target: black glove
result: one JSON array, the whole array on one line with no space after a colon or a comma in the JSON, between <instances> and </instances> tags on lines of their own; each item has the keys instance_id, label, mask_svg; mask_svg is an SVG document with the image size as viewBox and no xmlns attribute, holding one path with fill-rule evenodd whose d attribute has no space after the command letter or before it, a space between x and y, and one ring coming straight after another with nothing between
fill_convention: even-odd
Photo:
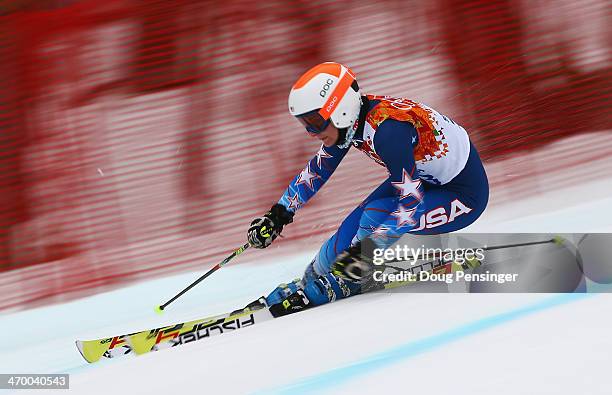
<instances>
[{"instance_id":1,"label":"black glove","mask_svg":"<svg viewBox=\"0 0 612 395\"><path fill-rule=\"evenodd\" d=\"M350 247L338 255L335 262L331 268L332 273L337 276L354 283L363 284L372 278L372 274L374 270L373 261L368 255L372 255L364 251L361 241L355 245Z\"/></svg>"},{"instance_id":2,"label":"black glove","mask_svg":"<svg viewBox=\"0 0 612 395\"><path fill-rule=\"evenodd\" d=\"M251 245L256 248L265 248L271 244L282 231L284 226L292 222L294 213L289 212L282 204L275 204L270 210L270 211L263 216L253 220L248 230L248 240Z\"/></svg>"}]
</instances>

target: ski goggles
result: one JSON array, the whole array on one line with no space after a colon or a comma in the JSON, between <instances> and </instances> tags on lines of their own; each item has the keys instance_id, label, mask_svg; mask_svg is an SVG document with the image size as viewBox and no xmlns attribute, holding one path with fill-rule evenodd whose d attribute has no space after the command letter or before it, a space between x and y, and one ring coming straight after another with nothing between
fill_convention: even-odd
<instances>
[{"instance_id":1,"label":"ski goggles","mask_svg":"<svg viewBox=\"0 0 612 395\"><path fill-rule=\"evenodd\" d=\"M304 125L306 129L309 133L318 134L324 131L328 126L331 122L331 119L324 119L319 112L319 110L315 110L296 116L296 118Z\"/></svg>"}]
</instances>

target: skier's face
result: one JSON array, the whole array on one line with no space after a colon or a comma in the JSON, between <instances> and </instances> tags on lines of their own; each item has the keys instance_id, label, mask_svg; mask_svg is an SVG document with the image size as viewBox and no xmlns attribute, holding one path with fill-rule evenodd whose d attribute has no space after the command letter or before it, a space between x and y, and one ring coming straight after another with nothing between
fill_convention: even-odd
<instances>
[{"instance_id":1,"label":"skier's face","mask_svg":"<svg viewBox=\"0 0 612 395\"><path fill-rule=\"evenodd\" d=\"M339 132L337 128L333 124L329 124L324 131L316 134L308 132L309 135L320 140L325 147L330 147L336 144L339 137Z\"/></svg>"}]
</instances>

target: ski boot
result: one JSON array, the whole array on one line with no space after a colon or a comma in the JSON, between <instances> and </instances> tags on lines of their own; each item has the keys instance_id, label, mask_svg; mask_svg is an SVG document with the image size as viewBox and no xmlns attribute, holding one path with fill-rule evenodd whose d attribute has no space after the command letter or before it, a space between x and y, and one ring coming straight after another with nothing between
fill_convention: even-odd
<instances>
[{"instance_id":1,"label":"ski boot","mask_svg":"<svg viewBox=\"0 0 612 395\"><path fill-rule=\"evenodd\" d=\"M361 293L369 292L384 289L384 284L375 281L373 275L375 271L385 271L385 265L374 265L374 249L378 247L371 239L358 242L339 254L331 267L331 272L336 278L340 278L355 288L359 287Z\"/></svg>"},{"instance_id":2,"label":"ski boot","mask_svg":"<svg viewBox=\"0 0 612 395\"><path fill-rule=\"evenodd\" d=\"M313 274L309 274L308 269L304 279L297 279L287 284L281 284L266 297L266 301L273 316L277 317L289 314L327 303L350 296L358 292L343 280L330 273L322 276L317 276Z\"/></svg>"},{"instance_id":3,"label":"ski boot","mask_svg":"<svg viewBox=\"0 0 612 395\"><path fill-rule=\"evenodd\" d=\"M361 242L358 242L339 254L332 266L331 271L336 277L345 279L347 281L360 284L364 284L372 279L372 275L375 269L371 255L365 252Z\"/></svg>"}]
</instances>

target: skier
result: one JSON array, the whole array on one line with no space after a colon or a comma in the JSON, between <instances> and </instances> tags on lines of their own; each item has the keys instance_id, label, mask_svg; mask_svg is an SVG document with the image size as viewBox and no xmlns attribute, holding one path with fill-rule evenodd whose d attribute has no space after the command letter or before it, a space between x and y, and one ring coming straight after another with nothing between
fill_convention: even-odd
<instances>
[{"instance_id":1,"label":"skier","mask_svg":"<svg viewBox=\"0 0 612 395\"><path fill-rule=\"evenodd\" d=\"M485 210L489 194L487 177L480 158L465 129L446 116L425 105L408 99L361 94L353 72L341 63L327 62L313 67L298 79L291 89L288 101L290 113L302 123L309 135L321 141L322 145L316 154L291 182L278 202L263 216L253 220L248 231L248 240L255 248L267 248L282 231L284 226L292 222L295 213L324 185L352 146L361 151L387 170L389 177L346 217L338 229L323 245L305 271L303 278L279 286L267 296L266 301L275 317L360 293L365 276L370 273L371 261L362 251L362 241L375 239L378 246L389 246L405 233L420 234L440 234L462 229L475 221ZM354 180L359 180L359 169L353 169Z\"/></svg>"}]
</instances>

